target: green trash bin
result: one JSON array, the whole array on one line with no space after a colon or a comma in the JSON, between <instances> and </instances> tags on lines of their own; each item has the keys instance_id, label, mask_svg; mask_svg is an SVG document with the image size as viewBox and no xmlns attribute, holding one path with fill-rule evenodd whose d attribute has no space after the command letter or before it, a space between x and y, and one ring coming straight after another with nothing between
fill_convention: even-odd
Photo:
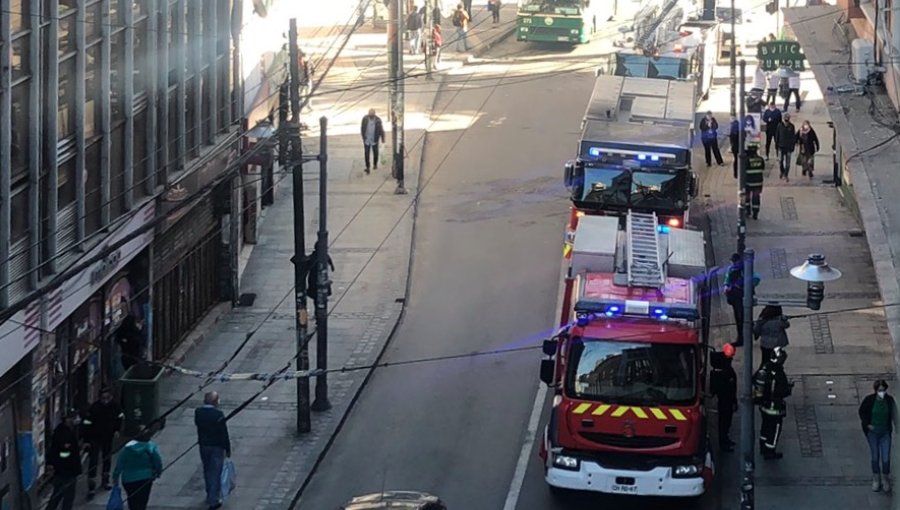
<instances>
[{"instance_id":1,"label":"green trash bin","mask_svg":"<svg viewBox=\"0 0 900 510\"><path fill-rule=\"evenodd\" d=\"M130 367L123 375L121 379L122 402L125 416L124 421L124 430L126 434L131 435L137 433L141 426L147 426L154 422L160 415L160 381L163 371L163 367L142 363Z\"/></svg>"}]
</instances>

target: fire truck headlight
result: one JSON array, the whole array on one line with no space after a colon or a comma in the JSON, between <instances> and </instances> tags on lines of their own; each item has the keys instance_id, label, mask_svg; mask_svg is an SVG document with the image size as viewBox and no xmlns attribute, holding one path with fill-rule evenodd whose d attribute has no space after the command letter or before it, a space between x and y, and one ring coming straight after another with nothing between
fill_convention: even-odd
<instances>
[{"instance_id":1,"label":"fire truck headlight","mask_svg":"<svg viewBox=\"0 0 900 510\"><path fill-rule=\"evenodd\" d=\"M564 455L554 455L553 465L558 468L563 469L569 470L578 471L580 467L580 463L579 459L572 457Z\"/></svg>"},{"instance_id":2,"label":"fire truck headlight","mask_svg":"<svg viewBox=\"0 0 900 510\"><path fill-rule=\"evenodd\" d=\"M698 476L701 474L703 466L701 465L682 465L673 467L673 478L689 478Z\"/></svg>"}]
</instances>

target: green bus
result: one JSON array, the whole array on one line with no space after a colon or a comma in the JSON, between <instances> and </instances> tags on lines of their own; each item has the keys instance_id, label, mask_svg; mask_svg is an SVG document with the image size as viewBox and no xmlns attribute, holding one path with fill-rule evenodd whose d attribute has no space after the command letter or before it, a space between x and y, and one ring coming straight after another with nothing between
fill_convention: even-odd
<instances>
[{"instance_id":1,"label":"green bus","mask_svg":"<svg viewBox=\"0 0 900 510\"><path fill-rule=\"evenodd\" d=\"M598 30L598 18L605 2L600 0L520 0L517 17L517 41L546 42L555 42L573 44L588 43ZM608 19L611 12L607 4L606 10ZM605 22L604 17L600 22Z\"/></svg>"}]
</instances>

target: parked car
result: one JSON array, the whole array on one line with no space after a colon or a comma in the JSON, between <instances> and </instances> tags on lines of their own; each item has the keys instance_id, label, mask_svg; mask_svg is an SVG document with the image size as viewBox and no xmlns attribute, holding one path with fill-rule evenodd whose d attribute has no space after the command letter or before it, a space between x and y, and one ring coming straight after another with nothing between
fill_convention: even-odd
<instances>
[{"instance_id":1,"label":"parked car","mask_svg":"<svg viewBox=\"0 0 900 510\"><path fill-rule=\"evenodd\" d=\"M415 491L387 491L379 493L356 497L344 505L340 510L447 510L446 505L437 497L426 493Z\"/></svg>"}]
</instances>

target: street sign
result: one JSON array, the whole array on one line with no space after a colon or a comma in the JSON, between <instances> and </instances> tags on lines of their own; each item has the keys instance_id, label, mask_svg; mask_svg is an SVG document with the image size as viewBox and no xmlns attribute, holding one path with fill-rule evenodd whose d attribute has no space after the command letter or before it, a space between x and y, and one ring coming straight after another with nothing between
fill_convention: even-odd
<instances>
[{"instance_id":1,"label":"street sign","mask_svg":"<svg viewBox=\"0 0 900 510\"><path fill-rule=\"evenodd\" d=\"M763 71L774 71L782 67L790 69L794 71L801 71L805 70L805 56L799 42L795 41L771 41L767 42L760 42L757 46L757 58Z\"/></svg>"}]
</instances>

